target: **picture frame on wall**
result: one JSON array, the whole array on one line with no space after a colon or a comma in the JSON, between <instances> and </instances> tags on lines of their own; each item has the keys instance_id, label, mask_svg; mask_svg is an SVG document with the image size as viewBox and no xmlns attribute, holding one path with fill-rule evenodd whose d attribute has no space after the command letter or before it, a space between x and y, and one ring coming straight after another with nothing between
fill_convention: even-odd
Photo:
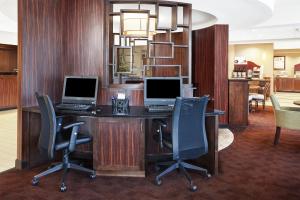
<instances>
[{"instance_id":1,"label":"picture frame on wall","mask_svg":"<svg viewBox=\"0 0 300 200\"><path fill-rule=\"evenodd\" d=\"M285 56L274 56L273 61L273 66L274 70L285 70Z\"/></svg>"}]
</instances>

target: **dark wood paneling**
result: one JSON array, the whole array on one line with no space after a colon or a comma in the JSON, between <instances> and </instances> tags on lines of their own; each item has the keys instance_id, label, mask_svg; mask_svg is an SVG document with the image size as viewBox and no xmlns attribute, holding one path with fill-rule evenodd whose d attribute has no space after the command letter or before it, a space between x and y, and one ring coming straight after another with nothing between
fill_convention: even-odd
<instances>
[{"instance_id":1,"label":"dark wood paneling","mask_svg":"<svg viewBox=\"0 0 300 200\"><path fill-rule=\"evenodd\" d=\"M230 80L229 83L229 125L232 126L247 126L248 124L248 108L249 110L248 103L249 86L247 80Z\"/></svg>"},{"instance_id":2,"label":"dark wood paneling","mask_svg":"<svg viewBox=\"0 0 300 200\"><path fill-rule=\"evenodd\" d=\"M111 173L115 175L125 175L125 172L128 176L128 171L135 171L134 176L145 176L144 169L144 159L145 149L144 120L140 119L132 118L104 118L100 119L94 119L96 120L95 124L96 128L94 132L93 152L94 168L100 174L105 174L107 175Z\"/></svg>"},{"instance_id":3,"label":"dark wood paneling","mask_svg":"<svg viewBox=\"0 0 300 200\"><path fill-rule=\"evenodd\" d=\"M172 33L171 40L175 44L174 49L174 58L166 59L157 59L155 60L155 64L160 65L181 65L181 75L184 76L188 76L189 74L189 49L188 42L184 39L185 33L183 32L179 32L177 33ZM153 72L153 76L160 76L164 77L171 76L179 76L179 71L178 67L169 67L167 68L154 68L152 72ZM155 48L155 55L159 56L162 55L171 55L170 48L170 46L160 45L159 47ZM166 42L170 41L170 38L168 37L168 33L164 34L159 34L155 35L154 40L154 41L159 42ZM181 47L175 46L177 45L181 45Z\"/></svg>"},{"instance_id":4,"label":"dark wood paneling","mask_svg":"<svg viewBox=\"0 0 300 200\"><path fill-rule=\"evenodd\" d=\"M105 13L104 7L105 1L93 0L83 1L85 0L64 0L66 12L65 17L66 24L63 30L65 56L63 60L65 70L65 74L78 75L95 75L100 77L100 83L102 80L103 74L105 49L103 48L105 43L104 35Z\"/></svg>"},{"instance_id":5,"label":"dark wood paneling","mask_svg":"<svg viewBox=\"0 0 300 200\"><path fill-rule=\"evenodd\" d=\"M0 75L0 109L11 108L16 108L17 106L17 76L15 75Z\"/></svg>"},{"instance_id":6,"label":"dark wood paneling","mask_svg":"<svg viewBox=\"0 0 300 200\"><path fill-rule=\"evenodd\" d=\"M225 115L220 117L220 123L223 124L227 124L228 122L228 25L216 25L215 30L215 48L214 52L215 56L215 61L214 65L215 67L214 74L215 78L214 81L215 85L214 94L214 108L219 109L225 111Z\"/></svg>"},{"instance_id":7,"label":"dark wood paneling","mask_svg":"<svg viewBox=\"0 0 300 200\"><path fill-rule=\"evenodd\" d=\"M300 79L295 78L294 80L293 89L295 92L300 92Z\"/></svg>"},{"instance_id":8,"label":"dark wood paneling","mask_svg":"<svg viewBox=\"0 0 300 200\"><path fill-rule=\"evenodd\" d=\"M6 72L13 71L14 71L15 68L17 68L17 46L15 45L10 45L0 44L0 72L3 71L8 71Z\"/></svg>"},{"instance_id":9,"label":"dark wood paneling","mask_svg":"<svg viewBox=\"0 0 300 200\"><path fill-rule=\"evenodd\" d=\"M37 105L34 94L37 91L41 93L48 94L53 101L57 102L61 100L64 76L68 74L75 75L96 75L100 77L100 84L103 79L103 60L105 53L105 49L103 45L106 40L104 34L103 26L105 9L104 5L106 1L98 0L63 0L59 1L47 0L27 0L29 1L18 0L18 41L19 45L18 50L18 89L19 106L18 115L18 159L21 160L24 155L22 150L24 146L29 144L24 142L23 137L26 132L26 126L24 127L22 123L22 107Z\"/></svg>"},{"instance_id":10,"label":"dark wood paneling","mask_svg":"<svg viewBox=\"0 0 300 200\"><path fill-rule=\"evenodd\" d=\"M208 94L213 98L213 101L210 101L208 107L214 109L219 109L225 111L225 113L228 113L228 85L227 81L228 67L228 25L215 25L210 27L199 30L193 31L192 44L193 42L192 55L192 69L193 83L196 88L195 92L195 96L200 96ZM224 124L228 124L228 115L226 114L220 117L220 123Z\"/></svg>"},{"instance_id":11,"label":"dark wood paneling","mask_svg":"<svg viewBox=\"0 0 300 200\"><path fill-rule=\"evenodd\" d=\"M62 62L63 56L63 34L62 30L64 17L63 16L63 9L61 1L44 0L42 1L31 0L25 1L19 0L19 11L22 10L19 23L21 28L19 36L19 41L21 41L19 52L21 49L22 59L21 57L22 63L19 63L21 68L20 80L22 81L21 91L22 99L22 105L24 106L37 105L33 92L37 91L48 94L54 101L57 101L61 95L61 88L64 72Z\"/></svg>"},{"instance_id":12,"label":"dark wood paneling","mask_svg":"<svg viewBox=\"0 0 300 200\"><path fill-rule=\"evenodd\" d=\"M284 92L299 92L300 90L300 79L294 78L277 77L274 82L275 86L274 88L277 93L279 91Z\"/></svg>"},{"instance_id":13,"label":"dark wood paneling","mask_svg":"<svg viewBox=\"0 0 300 200\"><path fill-rule=\"evenodd\" d=\"M41 120L40 115L39 113L29 112L23 112L22 114L23 128L23 144L27 145L23 145L22 152L22 157L23 161L26 161L25 166L26 167L34 167L49 162L48 157L47 155L41 153L38 148L38 141L40 133L40 124Z\"/></svg>"},{"instance_id":14,"label":"dark wood paneling","mask_svg":"<svg viewBox=\"0 0 300 200\"><path fill-rule=\"evenodd\" d=\"M37 91L48 94L55 102L60 101L62 92L63 80L65 75L96 75L100 77L100 83L103 75L103 59L105 54L104 45L104 6L105 1L91 0L87 1L81 0L73 0L51 1L52 0L38 1L31 0L20 3L22 11L21 24L21 32L20 36L22 56L21 62L22 98L22 105L27 106L36 105L36 101L34 97L34 92Z\"/></svg>"}]
</instances>

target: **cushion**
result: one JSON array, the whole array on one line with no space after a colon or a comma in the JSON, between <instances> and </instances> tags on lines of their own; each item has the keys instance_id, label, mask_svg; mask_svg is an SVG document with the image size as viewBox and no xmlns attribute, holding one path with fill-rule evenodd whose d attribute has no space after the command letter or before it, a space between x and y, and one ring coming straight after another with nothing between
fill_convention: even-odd
<instances>
[{"instance_id":1,"label":"cushion","mask_svg":"<svg viewBox=\"0 0 300 200\"><path fill-rule=\"evenodd\" d=\"M253 94L252 97L253 100L264 100L264 95L262 94Z\"/></svg>"}]
</instances>

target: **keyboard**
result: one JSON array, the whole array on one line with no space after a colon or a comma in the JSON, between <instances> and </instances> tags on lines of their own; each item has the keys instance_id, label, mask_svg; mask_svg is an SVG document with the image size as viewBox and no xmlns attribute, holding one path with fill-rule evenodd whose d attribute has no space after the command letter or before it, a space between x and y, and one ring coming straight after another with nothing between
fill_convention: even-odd
<instances>
[{"instance_id":1,"label":"keyboard","mask_svg":"<svg viewBox=\"0 0 300 200\"><path fill-rule=\"evenodd\" d=\"M92 105L80 104L59 104L55 106L57 107L56 108L63 110L77 110L75 111L87 110L92 107L90 106Z\"/></svg>"},{"instance_id":2,"label":"keyboard","mask_svg":"<svg viewBox=\"0 0 300 200\"><path fill-rule=\"evenodd\" d=\"M151 105L147 107L146 108L148 112L172 112L174 107L173 106L165 105Z\"/></svg>"}]
</instances>

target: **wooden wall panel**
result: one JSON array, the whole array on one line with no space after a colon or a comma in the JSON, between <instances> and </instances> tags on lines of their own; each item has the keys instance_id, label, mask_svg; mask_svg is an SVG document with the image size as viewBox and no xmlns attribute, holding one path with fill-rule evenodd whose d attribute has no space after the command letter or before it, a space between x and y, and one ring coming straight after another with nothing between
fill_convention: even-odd
<instances>
[{"instance_id":1,"label":"wooden wall panel","mask_svg":"<svg viewBox=\"0 0 300 200\"><path fill-rule=\"evenodd\" d=\"M25 156L21 149L28 144L23 138L26 133L26 127L22 122L22 108L25 107L37 105L34 93L37 91L41 93L48 94L53 101L57 102L61 100L64 76L69 74L74 75L98 75L101 83L103 76L103 60L105 53L103 46L105 40L103 24L105 20L104 16L105 10L104 5L106 1L98 0L62 0L58 1L50 0L18 0L18 17L19 21L18 26L19 31L18 36L18 67L19 71L18 76L19 99L18 124L18 163Z\"/></svg>"},{"instance_id":2,"label":"wooden wall panel","mask_svg":"<svg viewBox=\"0 0 300 200\"><path fill-rule=\"evenodd\" d=\"M229 46L228 39L228 25L218 25L214 28L216 28L215 33L215 48L214 52L215 56L215 61L214 65L215 67L214 76L215 78L214 83L215 81L214 100L215 108L225 111L225 115L220 117L220 121L223 125L228 123L228 44Z\"/></svg>"},{"instance_id":3,"label":"wooden wall panel","mask_svg":"<svg viewBox=\"0 0 300 200\"><path fill-rule=\"evenodd\" d=\"M183 32L179 32L177 33L172 33L171 40L176 45L181 45L181 47L174 47L174 58L166 59L157 59L155 60L155 64L160 65L181 65L181 75L184 76L188 76L189 74L189 53L188 44L184 39L185 33ZM157 68L153 69L153 76L178 76L179 74L178 68L174 68L176 69L169 67L171 68ZM171 54L169 46L164 46L160 45L159 48L154 48L155 50L155 55L165 55L168 53L170 56ZM168 33L164 34L159 34L155 35L154 40L157 42L166 42L170 41L170 38L168 37ZM182 46L182 45L186 45L187 46Z\"/></svg>"},{"instance_id":4,"label":"wooden wall panel","mask_svg":"<svg viewBox=\"0 0 300 200\"><path fill-rule=\"evenodd\" d=\"M31 0L25 1L19 0L19 11L22 10L19 23L21 28L19 36L19 41L21 41L19 50L22 56L20 66L23 70L19 70L21 83L21 106L27 106L36 105L37 103L34 96L34 92L36 91L48 94L56 102L61 96L61 87L64 74L63 69L63 34L62 30L64 18L61 1L43 0L44 1Z\"/></svg>"},{"instance_id":5,"label":"wooden wall panel","mask_svg":"<svg viewBox=\"0 0 300 200\"><path fill-rule=\"evenodd\" d=\"M227 75L228 67L228 25L215 25L204 29L193 31L192 44L193 42L192 55L192 67L193 83L196 88L195 92L195 96L201 96L207 94L209 94L213 100L209 102L208 107L215 109L219 109L225 111L225 115L220 117L220 124L228 124L228 79Z\"/></svg>"},{"instance_id":6,"label":"wooden wall panel","mask_svg":"<svg viewBox=\"0 0 300 200\"><path fill-rule=\"evenodd\" d=\"M0 75L0 109L11 108L16 108L17 106L17 76L15 75Z\"/></svg>"},{"instance_id":7,"label":"wooden wall panel","mask_svg":"<svg viewBox=\"0 0 300 200\"><path fill-rule=\"evenodd\" d=\"M64 37L64 45L65 55L63 60L66 74L75 75L98 75L101 81L103 76L104 61L105 49L103 48L105 44L104 33L105 18L104 5L105 1L93 0L83 1L85 0L65 0L66 15L65 19L66 23L63 33Z\"/></svg>"},{"instance_id":8,"label":"wooden wall panel","mask_svg":"<svg viewBox=\"0 0 300 200\"><path fill-rule=\"evenodd\" d=\"M21 78L22 82L22 106L31 106L37 104L34 95L35 91L48 94L55 102L60 101L62 93L63 79L65 75L96 75L100 77L100 83L103 76L103 60L105 53L103 46L105 41L103 28L104 20L104 5L105 1L91 0L87 1L81 0L66 0L58 1L46 0L44 1L30 0L21 3L22 9L21 25L22 31L21 40L22 62L20 63L22 70Z\"/></svg>"}]
</instances>

